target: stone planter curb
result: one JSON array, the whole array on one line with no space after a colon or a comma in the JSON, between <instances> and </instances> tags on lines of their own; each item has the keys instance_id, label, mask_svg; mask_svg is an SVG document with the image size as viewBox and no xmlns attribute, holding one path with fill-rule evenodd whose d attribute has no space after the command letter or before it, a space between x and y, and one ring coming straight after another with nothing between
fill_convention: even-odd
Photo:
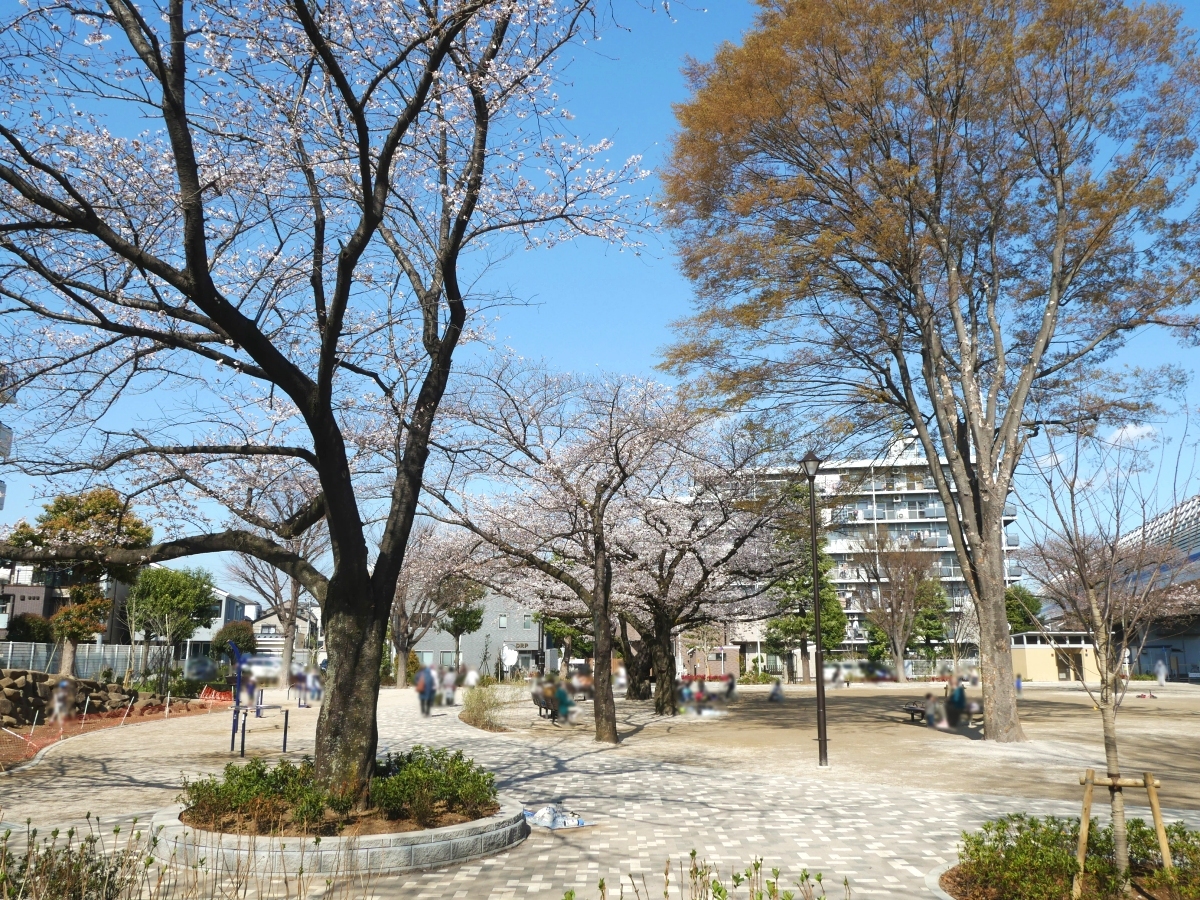
<instances>
[{"instance_id":1,"label":"stone planter curb","mask_svg":"<svg viewBox=\"0 0 1200 900\"><path fill-rule=\"evenodd\" d=\"M925 878L927 888L937 900L953 900L955 899L940 887L940 877L958 864L958 860L953 861L940 865L928 873Z\"/></svg>"},{"instance_id":2,"label":"stone planter curb","mask_svg":"<svg viewBox=\"0 0 1200 900\"><path fill-rule=\"evenodd\" d=\"M179 821L182 805L160 810L153 816L150 833L158 839L153 854L160 861L169 865L192 867L203 861L206 868L231 874L263 876L295 875L302 869L307 873L381 875L438 868L495 854L518 844L529 834L522 806L509 796L499 796L500 810L494 815L470 822L419 831L356 837L329 837L313 838L233 835L196 829Z\"/></svg>"}]
</instances>

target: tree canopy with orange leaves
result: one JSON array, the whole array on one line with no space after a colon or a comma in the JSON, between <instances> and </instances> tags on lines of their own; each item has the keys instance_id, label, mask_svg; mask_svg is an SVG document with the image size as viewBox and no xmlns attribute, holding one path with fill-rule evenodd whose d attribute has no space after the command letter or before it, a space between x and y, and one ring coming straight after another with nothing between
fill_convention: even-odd
<instances>
[{"instance_id":1,"label":"tree canopy with orange leaves","mask_svg":"<svg viewBox=\"0 0 1200 900\"><path fill-rule=\"evenodd\" d=\"M1196 136L1200 118L1200 57L1176 10L1160 3L1134 7L1108 0L762 0L762 12L740 45L724 45L711 63L690 66L692 98L676 109L681 127L665 177L666 199L685 271L697 288L697 312L683 323L665 364L713 398L762 406L802 424L819 444L875 453L909 430L920 440L947 509L961 508L948 527L978 614L987 738L1020 741L1005 606L1004 509L1017 463L1045 421L1083 426L1145 412L1174 373L1165 369L1123 378L1112 357L1134 330L1156 325L1195 334L1199 223L1188 197L1197 173ZM1065 385L1090 385L1082 407Z\"/></svg>"}]
</instances>

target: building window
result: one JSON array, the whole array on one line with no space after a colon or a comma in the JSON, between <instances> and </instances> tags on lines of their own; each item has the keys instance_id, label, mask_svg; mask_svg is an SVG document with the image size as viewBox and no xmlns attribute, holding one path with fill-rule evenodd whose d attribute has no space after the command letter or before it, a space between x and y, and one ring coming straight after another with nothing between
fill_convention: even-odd
<instances>
[{"instance_id":1,"label":"building window","mask_svg":"<svg viewBox=\"0 0 1200 900\"><path fill-rule=\"evenodd\" d=\"M530 630L532 627L532 614L524 614L523 627L526 630Z\"/></svg>"},{"instance_id":2,"label":"building window","mask_svg":"<svg viewBox=\"0 0 1200 900\"><path fill-rule=\"evenodd\" d=\"M433 651L418 651L417 655L421 666L428 666L433 664Z\"/></svg>"},{"instance_id":3,"label":"building window","mask_svg":"<svg viewBox=\"0 0 1200 900\"><path fill-rule=\"evenodd\" d=\"M277 633L277 629L276 626L270 625L265 625L261 627L260 634L265 635L273 635Z\"/></svg>"},{"instance_id":4,"label":"building window","mask_svg":"<svg viewBox=\"0 0 1200 900\"><path fill-rule=\"evenodd\" d=\"M498 616L498 628L507 628L508 620L508 616L503 614Z\"/></svg>"},{"instance_id":5,"label":"building window","mask_svg":"<svg viewBox=\"0 0 1200 900\"><path fill-rule=\"evenodd\" d=\"M454 666L455 651L441 651L441 666L449 668Z\"/></svg>"}]
</instances>

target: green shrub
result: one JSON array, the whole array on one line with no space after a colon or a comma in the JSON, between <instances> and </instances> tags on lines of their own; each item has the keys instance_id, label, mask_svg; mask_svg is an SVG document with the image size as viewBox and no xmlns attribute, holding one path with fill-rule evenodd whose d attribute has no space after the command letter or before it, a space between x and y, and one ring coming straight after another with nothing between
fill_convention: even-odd
<instances>
[{"instance_id":1,"label":"green shrub","mask_svg":"<svg viewBox=\"0 0 1200 900\"><path fill-rule=\"evenodd\" d=\"M459 751L426 748L418 745L406 754L391 754L376 763L376 776L370 785L370 803L390 818L410 817L421 824L429 824L436 820L439 809L474 817L495 804L497 795L493 774L485 771Z\"/></svg>"},{"instance_id":2,"label":"green shrub","mask_svg":"<svg viewBox=\"0 0 1200 900\"><path fill-rule=\"evenodd\" d=\"M273 833L289 825L305 831L328 831L347 821L359 798L351 787L326 791L316 785L311 760L295 765L284 759L271 770L262 760L253 759L244 765L228 764L221 775L184 782L179 800L186 805L188 823L202 828ZM375 775L369 787L369 803L391 819L408 817L425 826L435 823L443 811L474 818L487 811L497 802L493 776L459 752L416 746L409 753L392 755L377 761ZM332 810L337 821L329 821L325 811Z\"/></svg>"},{"instance_id":3,"label":"green shrub","mask_svg":"<svg viewBox=\"0 0 1200 900\"><path fill-rule=\"evenodd\" d=\"M194 781L184 780L180 800L186 804L191 822L201 827L218 828L248 820L258 832L272 832L288 822L308 829L323 819L327 800L324 792L314 784L312 762L304 761L298 766L284 760L269 770L262 760L254 759L242 766L233 763L227 764L221 777L212 776Z\"/></svg>"},{"instance_id":4,"label":"green shrub","mask_svg":"<svg viewBox=\"0 0 1200 900\"><path fill-rule=\"evenodd\" d=\"M959 858L961 875L972 884L1007 900L1065 900L1070 896L1072 880L1077 870L1078 819L1041 818L1015 814L984 823L979 833L964 833ZM1175 870L1174 875L1164 871L1155 830L1137 817L1126 822L1131 874L1153 888L1168 888L1172 900L1200 900L1200 832L1189 831L1182 822L1167 827ZM1089 828L1085 875L1085 900L1105 900L1122 896L1122 881L1115 866L1112 825L1101 826L1094 818Z\"/></svg>"}]
</instances>

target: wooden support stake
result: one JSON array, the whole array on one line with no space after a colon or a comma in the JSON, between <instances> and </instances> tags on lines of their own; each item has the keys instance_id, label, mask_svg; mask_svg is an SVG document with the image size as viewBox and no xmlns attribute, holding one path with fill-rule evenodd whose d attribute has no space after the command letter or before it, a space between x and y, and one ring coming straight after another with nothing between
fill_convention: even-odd
<instances>
[{"instance_id":1,"label":"wooden support stake","mask_svg":"<svg viewBox=\"0 0 1200 900\"><path fill-rule=\"evenodd\" d=\"M1083 874L1085 865L1094 786L1096 782L1094 769L1087 769L1081 781L1084 785L1084 794L1079 831L1077 854L1078 871L1074 877L1072 887L1072 899L1077 900L1081 897L1083 885Z\"/></svg>"},{"instance_id":2,"label":"wooden support stake","mask_svg":"<svg viewBox=\"0 0 1200 900\"><path fill-rule=\"evenodd\" d=\"M1151 808L1153 820L1159 844L1164 870L1173 870L1173 863L1161 812L1157 790L1159 784L1150 772L1146 772L1143 777Z\"/></svg>"}]
</instances>

